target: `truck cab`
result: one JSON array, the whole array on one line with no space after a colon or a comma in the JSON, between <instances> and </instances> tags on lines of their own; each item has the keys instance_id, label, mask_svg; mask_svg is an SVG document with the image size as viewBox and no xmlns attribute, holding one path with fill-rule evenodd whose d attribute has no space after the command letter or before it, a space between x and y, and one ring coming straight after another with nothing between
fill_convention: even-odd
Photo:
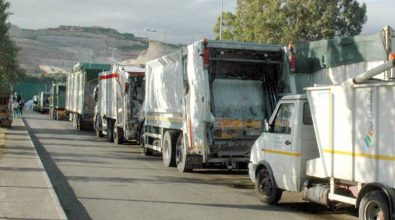
<instances>
[{"instance_id":1,"label":"truck cab","mask_svg":"<svg viewBox=\"0 0 395 220\"><path fill-rule=\"evenodd\" d=\"M277 105L268 123L265 124L265 130L253 145L251 152L249 167L249 173L250 177L253 182L262 181L262 178L269 178L277 186L279 193L283 190L290 191L301 191L303 184L307 179L306 172L306 162L311 159L320 157L319 156L309 104L306 95L290 95L282 98ZM264 188L264 184L257 184Z\"/></svg>"}]
</instances>

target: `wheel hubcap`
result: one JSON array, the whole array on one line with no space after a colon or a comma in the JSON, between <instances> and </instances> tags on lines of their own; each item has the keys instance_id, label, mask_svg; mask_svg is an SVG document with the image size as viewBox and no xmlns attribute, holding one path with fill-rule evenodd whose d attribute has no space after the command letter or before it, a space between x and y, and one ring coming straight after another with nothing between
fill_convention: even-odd
<instances>
[{"instance_id":1,"label":"wheel hubcap","mask_svg":"<svg viewBox=\"0 0 395 220\"><path fill-rule=\"evenodd\" d=\"M365 211L366 218L364 219L373 220L384 220L384 213L383 211L377 202L373 201L372 201L367 204Z\"/></svg>"},{"instance_id":2,"label":"wheel hubcap","mask_svg":"<svg viewBox=\"0 0 395 220\"><path fill-rule=\"evenodd\" d=\"M177 164L181 162L182 160L182 154L181 147L182 146L178 145L176 147L176 162Z\"/></svg>"},{"instance_id":3,"label":"wheel hubcap","mask_svg":"<svg viewBox=\"0 0 395 220\"><path fill-rule=\"evenodd\" d=\"M166 157L166 161L169 157L169 156L168 141L166 140L165 139L164 146L164 156Z\"/></svg>"}]
</instances>

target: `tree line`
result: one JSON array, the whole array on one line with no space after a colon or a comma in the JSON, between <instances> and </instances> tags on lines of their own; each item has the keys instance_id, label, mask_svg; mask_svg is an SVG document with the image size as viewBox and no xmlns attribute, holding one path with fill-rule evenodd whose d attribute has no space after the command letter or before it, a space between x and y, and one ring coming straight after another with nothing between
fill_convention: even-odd
<instances>
[{"instance_id":1,"label":"tree line","mask_svg":"<svg viewBox=\"0 0 395 220\"><path fill-rule=\"evenodd\" d=\"M21 80L25 76L24 71L19 65L17 58L17 54L18 50L15 43L11 38L9 34L10 27L10 23L8 21L8 17L10 14L9 10L10 4L5 0L0 0L0 93L9 92L14 84Z\"/></svg>"},{"instance_id":2,"label":"tree line","mask_svg":"<svg viewBox=\"0 0 395 220\"><path fill-rule=\"evenodd\" d=\"M332 38L336 36L342 37L356 35L360 33L367 20L365 3L361 4L356 0L237 0L236 12L223 12L222 31L222 40L226 40L246 42L267 43L286 44ZM218 40L220 33L220 16L213 30Z\"/></svg>"}]
</instances>

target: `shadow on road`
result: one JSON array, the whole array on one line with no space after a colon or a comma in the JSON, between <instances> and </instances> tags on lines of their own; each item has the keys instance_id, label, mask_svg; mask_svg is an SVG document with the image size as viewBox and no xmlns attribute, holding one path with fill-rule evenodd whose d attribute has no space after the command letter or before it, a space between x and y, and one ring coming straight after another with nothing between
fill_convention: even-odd
<instances>
[{"instance_id":1,"label":"shadow on road","mask_svg":"<svg viewBox=\"0 0 395 220\"><path fill-rule=\"evenodd\" d=\"M39 141L36 135L33 131L26 119L23 119L28 132L36 148L42 162L47 172L53 186L58 196L64 210L66 214L69 219L91 219L91 218L85 208L80 202L73 191L64 175L56 165L51 156L48 152Z\"/></svg>"}]
</instances>

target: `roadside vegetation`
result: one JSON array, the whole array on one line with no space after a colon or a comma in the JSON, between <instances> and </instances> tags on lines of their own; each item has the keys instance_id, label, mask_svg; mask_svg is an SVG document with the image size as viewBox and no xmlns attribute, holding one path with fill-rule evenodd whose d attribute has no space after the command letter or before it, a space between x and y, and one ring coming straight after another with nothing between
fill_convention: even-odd
<instances>
[{"instance_id":1,"label":"roadside vegetation","mask_svg":"<svg viewBox=\"0 0 395 220\"><path fill-rule=\"evenodd\" d=\"M0 82L1 80L0 87L0 93L6 92L10 91L12 85L23 79L25 75L23 69L19 65L17 58L17 54L18 50L14 41L11 39L9 34L10 24L7 19L10 13L9 9L10 5L9 1L4 0L0 0Z\"/></svg>"},{"instance_id":2,"label":"roadside vegetation","mask_svg":"<svg viewBox=\"0 0 395 220\"><path fill-rule=\"evenodd\" d=\"M363 26L367 20L365 3L360 3L356 0L238 0L235 13L229 12L223 12L222 33L222 39L226 40L246 42L267 43L284 44L318 40L332 38L336 36L342 37L356 35L360 34ZM213 30L218 40L220 33L220 17L219 17Z\"/></svg>"}]
</instances>

